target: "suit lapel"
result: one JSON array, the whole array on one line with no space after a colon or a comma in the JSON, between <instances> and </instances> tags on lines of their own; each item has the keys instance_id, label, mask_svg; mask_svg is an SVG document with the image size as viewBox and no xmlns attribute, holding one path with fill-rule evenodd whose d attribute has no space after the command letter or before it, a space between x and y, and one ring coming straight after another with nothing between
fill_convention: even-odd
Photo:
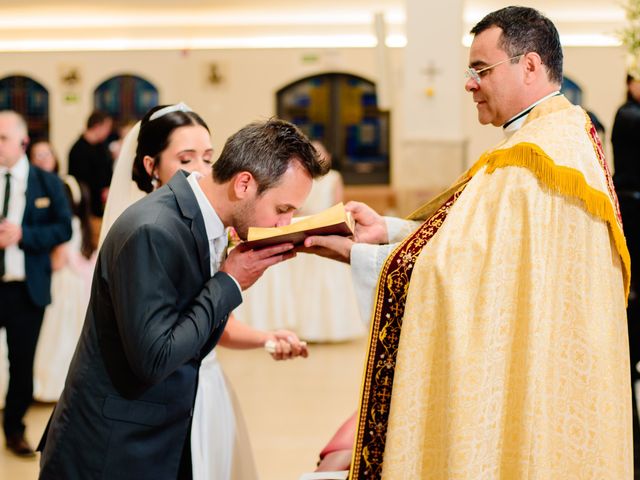
<instances>
[{"instance_id":1,"label":"suit lapel","mask_svg":"<svg viewBox=\"0 0 640 480\"><path fill-rule=\"evenodd\" d=\"M187 181L185 172L179 170L172 178L167 185L174 193L181 214L191 222L190 228L196 244L199 256L201 272L204 278L210 278L210 249L202 214L193 191Z\"/></svg>"},{"instance_id":2,"label":"suit lapel","mask_svg":"<svg viewBox=\"0 0 640 480\"><path fill-rule=\"evenodd\" d=\"M37 171L33 166L29 165L27 177L26 191L25 196L25 208L22 222L24 223L28 221L33 211L35 203L35 200L40 193L39 184L37 177L36 179Z\"/></svg>"},{"instance_id":3,"label":"suit lapel","mask_svg":"<svg viewBox=\"0 0 640 480\"><path fill-rule=\"evenodd\" d=\"M201 272L204 278L209 278L211 270L210 267L210 249L201 213L199 216L193 219L191 226L191 230L197 245L200 258L200 264Z\"/></svg>"}]
</instances>

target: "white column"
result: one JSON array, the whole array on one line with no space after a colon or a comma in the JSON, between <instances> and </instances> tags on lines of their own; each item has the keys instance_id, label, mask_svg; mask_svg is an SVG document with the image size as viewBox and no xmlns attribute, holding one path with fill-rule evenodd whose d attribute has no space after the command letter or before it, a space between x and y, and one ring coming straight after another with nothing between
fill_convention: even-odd
<instances>
[{"instance_id":1,"label":"white column","mask_svg":"<svg viewBox=\"0 0 640 480\"><path fill-rule=\"evenodd\" d=\"M464 89L464 80L465 51L461 42L463 31L463 0L450 0L446 2L433 2L422 0L405 0L407 45L405 51L401 114L396 114L394 120L399 147L393 158L392 173L392 182L399 196L401 214L411 209L431 195L446 187L463 172L465 158L465 142L463 128L463 102L467 94Z\"/></svg>"},{"instance_id":2,"label":"white column","mask_svg":"<svg viewBox=\"0 0 640 480\"><path fill-rule=\"evenodd\" d=\"M379 110L389 110L391 105L391 101L389 75L389 69L388 52L386 44L386 37L387 35L384 14L380 12L375 14L374 21L375 32L377 41L376 52L376 61L377 83L376 88L377 92L378 106Z\"/></svg>"}]
</instances>

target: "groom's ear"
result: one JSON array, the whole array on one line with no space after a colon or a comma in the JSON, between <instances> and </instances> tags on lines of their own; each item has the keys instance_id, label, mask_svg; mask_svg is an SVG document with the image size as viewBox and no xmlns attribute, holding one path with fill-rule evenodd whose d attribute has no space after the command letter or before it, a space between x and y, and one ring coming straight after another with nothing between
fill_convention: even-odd
<instances>
[{"instance_id":1,"label":"groom's ear","mask_svg":"<svg viewBox=\"0 0 640 480\"><path fill-rule=\"evenodd\" d=\"M243 199L250 198L256 193L257 189L257 184L253 176L250 172L244 171L234 175L236 176L232 179L234 192L238 199Z\"/></svg>"}]
</instances>

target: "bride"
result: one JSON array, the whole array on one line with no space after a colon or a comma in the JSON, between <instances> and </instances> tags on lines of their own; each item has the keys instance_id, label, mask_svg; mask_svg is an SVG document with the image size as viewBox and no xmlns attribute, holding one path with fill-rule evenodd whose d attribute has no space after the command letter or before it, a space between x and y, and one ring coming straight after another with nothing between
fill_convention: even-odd
<instances>
[{"instance_id":1,"label":"bride","mask_svg":"<svg viewBox=\"0 0 640 480\"><path fill-rule=\"evenodd\" d=\"M213 153L209 130L205 122L184 103L153 108L134 127L125 138L116 164L104 215L100 239L100 245L114 221L128 206L166 183L180 169L210 176ZM223 373L214 348L203 360L200 367L191 431L191 454L194 480L255 480L257 475L246 429L237 401ZM231 315L218 345L237 349L260 348L268 344L272 357L277 360L307 355L306 347L293 332L282 330L269 332L257 330L241 323Z\"/></svg>"}]
</instances>

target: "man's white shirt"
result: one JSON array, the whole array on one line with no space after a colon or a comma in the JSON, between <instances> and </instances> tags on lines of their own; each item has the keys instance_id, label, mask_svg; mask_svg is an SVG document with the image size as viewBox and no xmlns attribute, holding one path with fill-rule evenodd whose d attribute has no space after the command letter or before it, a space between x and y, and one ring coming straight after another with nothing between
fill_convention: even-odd
<instances>
[{"instance_id":1,"label":"man's white shirt","mask_svg":"<svg viewBox=\"0 0 640 480\"><path fill-rule=\"evenodd\" d=\"M212 277L219 269L221 264L225 259L228 242L227 232L220 218L202 190L198 181L203 175L198 172L193 172L188 176L187 180L195 196L203 217L210 250L210 270ZM233 279L241 294L243 293L238 282L233 276L229 275Z\"/></svg>"},{"instance_id":2,"label":"man's white shirt","mask_svg":"<svg viewBox=\"0 0 640 480\"><path fill-rule=\"evenodd\" d=\"M12 168L0 167L0 199L4 199L5 187L5 176L7 172L11 173L9 207L7 214L7 220L17 225L21 225L23 219L26 206L26 196L27 182L29 170L29 163L25 154ZM17 244L13 244L5 249L5 274L2 279L5 281L21 281L25 280L25 259L24 252ZM4 207L0 203L0 209Z\"/></svg>"}]
</instances>

